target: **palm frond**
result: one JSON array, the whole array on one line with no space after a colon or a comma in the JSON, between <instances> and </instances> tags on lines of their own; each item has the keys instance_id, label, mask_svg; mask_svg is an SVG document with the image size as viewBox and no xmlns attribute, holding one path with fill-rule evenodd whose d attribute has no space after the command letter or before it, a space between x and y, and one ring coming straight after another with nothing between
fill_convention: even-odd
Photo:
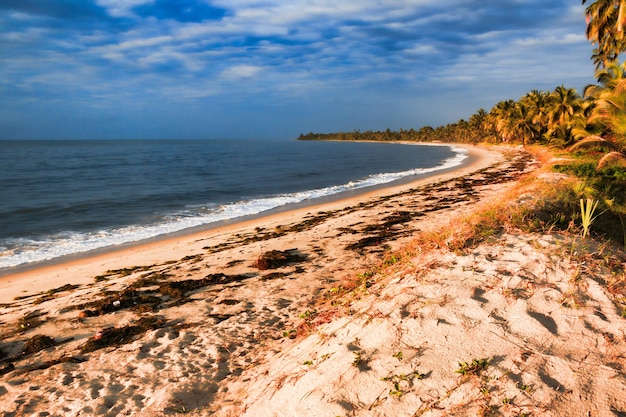
<instances>
[{"instance_id":1,"label":"palm frond","mask_svg":"<svg viewBox=\"0 0 626 417\"><path fill-rule=\"evenodd\" d=\"M616 151L619 149L617 145L613 143L613 142L596 135L591 135L593 136L588 136L578 142L570 147L568 151L574 151L582 149L586 149L591 148L595 146L605 146Z\"/></svg>"},{"instance_id":2,"label":"palm frond","mask_svg":"<svg viewBox=\"0 0 626 417\"><path fill-rule=\"evenodd\" d=\"M599 160L597 165L596 170L600 170L609 165L617 164L617 163L621 164L626 165L626 157L623 153L614 151L606 154Z\"/></svg>"}]
</instances>

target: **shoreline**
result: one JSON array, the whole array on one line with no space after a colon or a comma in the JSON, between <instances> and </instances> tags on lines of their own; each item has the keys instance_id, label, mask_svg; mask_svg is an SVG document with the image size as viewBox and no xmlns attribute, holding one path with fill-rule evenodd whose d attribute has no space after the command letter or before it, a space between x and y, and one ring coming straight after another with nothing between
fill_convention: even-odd
<instances>
[{"instance_id":1,"label":"shoreline","mask_svg":"<svg viewBox=\"0 0 626 417\"><path fill-rule=\"evenodd\" d=\"M130 195L122 199L135 206L122 213L113 207L109 213L99 201L74 208L69 201L67 207L58 209L58 215L37 215L35 209L27 216L20 217L20 210L15 210L15 225L7 224L3 241L4 251L0 255L0 276L98 254L204 230L305 206L354 196L448 170L466 162L467 154L464 148L446 145L395 142L381 145L384 153L402 154L407 151L407 156L397 155L405 164L395 168L361 160L361 168L354 166L359 172L337 168L338 178L329 172L322 174L311 171L313 178L301 178L297 169L292 174L279 175L283 179L269 177L256 184L256 176L241 184L238 174L218 181L217 184L232 183L235 188L247 191L240 195L234 191L220 191L220 185L197 183L193 192L191 180L183 197L174 202L163 194L155 201L145 200L139 207ZM430 161L428 148L438 148L447 154L445 158ZM66 221L60 220L75 210L86 210L85 215L66 217ZM162 193L158 185L156 189L147 188L139 193ZM95 218L99 206L103 208L102 215ZM315 180L316 175L326 179L322 182ZM377 153L376 146L365 149ZM187 184L187 178L178 178L177 180ZM24 231L32 229L32 233L21 236ZM288 187L280 191L282 181ZM19 195L8 201L20 201ZM379 156L375 159L381 162L387 160ZM128 181L121 176L118 181L122 183ZM54 226L48 234L46 225ZM349 151L352 147L348 145L341 148ZM205 187L212 191L207 196ZM307 158L316 166L318 162ZM113 212L119 215L109 218ZM111 201L114 207L119 203ZM72 184L64 184L70 189ZM139 215L140 219L132 220Z\"/></svg>"},{"instance_id":2,"label":"shoreline","mask_svg":"<svg viewBox=\"0 0 626 417\"><path fill-rule=\"evenodd\" d=\"M102 273L112 270L160 262L165 259L182 257L188 252L202 250L198 243L246 229L281 221L292 221L309 213L342 208L369 199L392 194L418 186L466 174L487 167L496 161L501 155L498 151L462 144L425 144L435 146L453 146L464 148L468 153L468 158L461 165L426 174L396 180L389 183L357 190L347 191L305 202L290 204L252 215L217 222L147 239L137 242L131 242L64 256L57 258L0 269L0 304L5 303L16 297L28 292L44 292L63 284L85 284L98 269ZM20 289L20 283L26 286Z\"/></svg>"},{"instance_id":3,"label":"shoreline","mask_svg":"<svg viewBox=\"0 0 626 417\"><path fill-rule=\"evenodd\" d=\"M409 415L439 417L455 414L483 415L487 409L504 416L539 415L578 417L626 412L626 340L623 333L623 293L610 283L626 278L615 266L625 260L623 252L571 255L574 245L588 246L576 236L524 232L503 224L503 231L479 242L463 241L464 233L506 206L528 200L563 177L545 172L536 157L523 148L486 147L472 166L419 182L375 191L371 195L308 207L167 241L53 267L14 282L18 290L37 282L52 290L18 292L20 297L0 306L0 414L17 415L111 416L126 415L153 417L183 413L193 416L254 416L301 415L358 416ZM450 234L461 233L461 247Z\"/></svg>"}]
</instances>

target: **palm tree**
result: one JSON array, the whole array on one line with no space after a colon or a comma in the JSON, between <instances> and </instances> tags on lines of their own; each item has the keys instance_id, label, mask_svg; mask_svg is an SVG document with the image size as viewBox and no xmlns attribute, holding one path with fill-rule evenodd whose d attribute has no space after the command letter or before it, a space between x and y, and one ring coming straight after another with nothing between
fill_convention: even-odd
<instances>
[{"instance_id":1,"label":"palm tree","mask_svg":"<svg viewBox=\"0 0 626 417\"><path fill-rule=\"evenodd\" d=\"M550 93L546 91L533 90L521 98L521 102L528 107L529 115L532 121L536 126L536 137L533 139L541 139L548 130L548 106Z\"/></svg>"},{"instance_id":2,"label":"palm tree","mask_svg":"<svg viewBox=\"0 0 626 417\"><path fill-rule=\"evenodd\" d=\"M594 99L594 105L588 120L599 125L603 128L601 135L589 135L569 149L575 150L585 147L602 146L611 150L601 158L598 164L598 169L609 163L617 161L626 161L626 63L611 62L606 68L596 71L596 77L601 85L591 85L586 87L584 96Z\"/></svg>"},{"instance_id":3,"label":"palm tree","mask_svg":"<svg viewBox=\"0 0 626 417\"><path fill-rule=\"evenodd\" d=\"M582 111L582 99L578 94L576 90L571 88L566 88L563 86L558 86L549 96L547 100L547 109L548 129L552 129L556 127L557 124L564 125L570 122L578 112Z\"/></svg>"},{"instance_id":4,"label":"palm tree","mask_svg":"<svg viewBox=\"0 0 626 417\"><path fill-rule=\"evenodd\" d=\"M618 55L626 50L626 39L624 36L624 27L626 24L626 0L596 0L587 7L585 12L587 16L587 28L586 33L587 37L592 43L597 45L592 57L598 67L605 66L610 62L616 59ZM583 6L588 0L582 0Z\"/></svg>"},{"instance_id":5,"label":"palm tree","mask_svg":"<svg viewBox=\"0 0 626 417\"><path fill-rule=\"evenodd\" d=\"M471 131L471 141L474 143L487 140L489 135L489 126L488 119L489 115L482 107L478 111L469 118L469 127Z\"/></svg>"},{"instance_id":6,"label":"palm tree","mask_svg":"<svg viewBox=\"0 0 626 417\"><path fill-rule=\"evenodd\" d=\"M509 114L509 117L504 126L504 130L507 136L513 139L521 140L524 147L527 142L536 138L538 133L537 125L533 121L535 114L532 107L527 105L522 102L517 102Z\"/></svg>"},{"instance_id":7,"label":"palm tree","mask_svg":"<svg viewBox=\"0 0 626 417\"><path fill-rule=\"evenodd\" d=\"M493 125L497 134L498 138L503 142L509 142L512 138L510 136L510 132L507 127L509 124L509 120L514 109L517 103L512 100L508 100L500 102L493 107L490 113L493 119Z\"/></svg>"}]
</instances>

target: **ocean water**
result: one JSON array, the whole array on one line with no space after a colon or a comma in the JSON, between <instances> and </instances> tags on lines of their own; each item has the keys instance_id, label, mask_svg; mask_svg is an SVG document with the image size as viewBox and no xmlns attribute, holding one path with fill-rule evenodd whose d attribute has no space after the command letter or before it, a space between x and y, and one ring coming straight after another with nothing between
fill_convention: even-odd
<instances>
[{"instance_id":1,"label":"ocean water","mask_svg":"<svg viewBox=\"0 0 626 417\"><path fill-rule=\"evenodd\" d=\"M0 270L7 268L150 238L190 228L259 213L290 204L306 202L313 199L384 184L407 177L432 173L459 165L468 157L465 150L451 146L433 146L379 143L363 143L249 140L188 140L112 141L0 141Z\"/></svg>"}]
</instances>

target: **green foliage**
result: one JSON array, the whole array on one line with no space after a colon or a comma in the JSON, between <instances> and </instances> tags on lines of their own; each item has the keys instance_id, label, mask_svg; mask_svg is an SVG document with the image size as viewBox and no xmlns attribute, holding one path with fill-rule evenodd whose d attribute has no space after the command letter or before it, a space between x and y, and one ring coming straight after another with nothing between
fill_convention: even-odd
<instances>
[{"instance_id":1,"label":"green foliage","mask_svg":"<svg viewBox=\"0 0 626 417\"><path fill-rule=\"evenodd\" d=\"M581 217L581 221L583 229L583 237L588 236L590 227L592 223L593 223L597 216L593 216L597 208L599 201L588 198L589 199L580 199Z\"/></svg>"},{"instance_id":2,"label":"green foliage","mask_svg":"<svg viewBox=\"0 0 626 417\"><path fill-rule=\"evenodd\" d=\"M407 391L413 384L413 380L421 380L427 377L418 371L414 371L408 374L397 374L382 378L380 379L383 381L388 381L393 384L393 388L389 392L389 394L398 398L404 395Z\"/></svg>"},{"instance_id":3,"label":"green foliage","mask_svg":"<svg viewBox=\"0 0 626 417\"><path fill-rule=\"evenodd\" d=\"M480 375L481 371L487 368L489 364L488 359L473 359L470 363L466 362L459 362L459 368L454 372L465 376L466 375Z\"/></svg>"}]
</instances>

